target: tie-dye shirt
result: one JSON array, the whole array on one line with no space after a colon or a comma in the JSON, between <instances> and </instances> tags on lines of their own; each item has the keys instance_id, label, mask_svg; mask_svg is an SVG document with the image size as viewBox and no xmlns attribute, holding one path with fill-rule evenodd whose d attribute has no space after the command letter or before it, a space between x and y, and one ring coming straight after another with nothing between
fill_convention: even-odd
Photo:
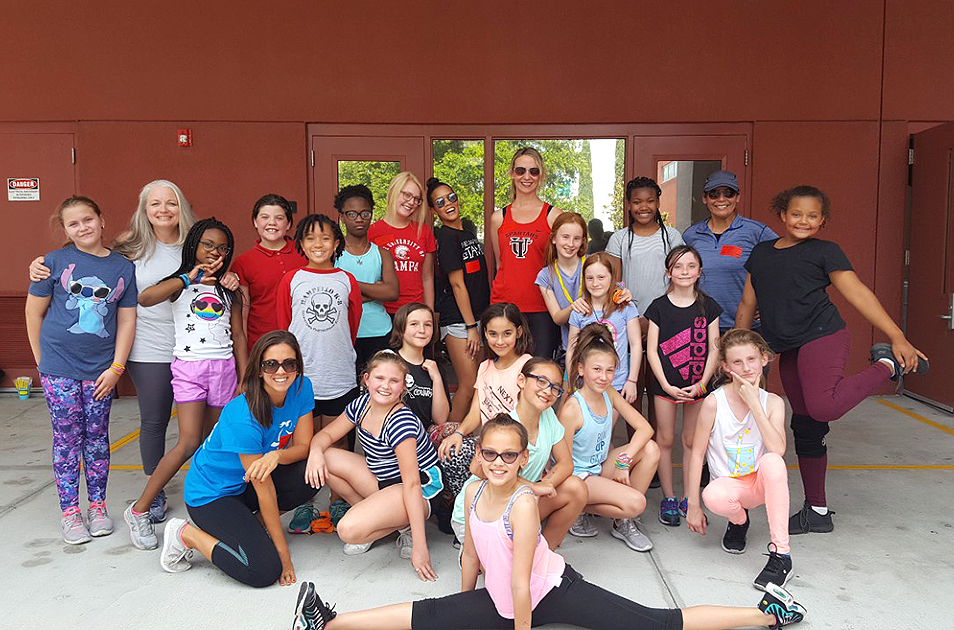
<instances>
[{"instance_id":1,"label":"tie-dye shirt","mask_svg":"<svg viewBox=\"0 0 954 630\"><path fill-rule=\"evenodd\" d=\"M687 307L677 307L671 302L668 293L654 300L646 311L645 316L659 327L658 344L658 354L666 380L672 386L679 388L688 387L702 379L709 348L708 326L710 322L717 320L722 311L718 303L710 297L706 296L702 305L695 303ZM667 395L654 380L653 395Z\"/></svg>"}]
</instances>

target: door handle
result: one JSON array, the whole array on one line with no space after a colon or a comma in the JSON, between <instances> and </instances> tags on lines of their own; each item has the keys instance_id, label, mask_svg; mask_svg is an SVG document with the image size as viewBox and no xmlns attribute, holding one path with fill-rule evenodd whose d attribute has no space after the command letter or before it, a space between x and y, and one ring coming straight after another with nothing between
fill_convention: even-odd
<instances>
[{"instance_id":1,"label":"door handle","mask_svg":"<svg viewBox=\"0 0 954 630\"><path fill-rule=\"evenodd\" d=\"M947 321L947 330L954 331L954 293L950 293L948 297L948 314L938 316L942 319Z\"/></svg>"},{"instance_id":2,"label":"door handle","mask_svg":"<svg viewBox=\"0 0 954 630\"><path fill-rule=\"evenodd\" d=\"M946 320L950 320L954 319L954 316L950 315L941 315L940 318Z\"/></svg>"}]
</instances>

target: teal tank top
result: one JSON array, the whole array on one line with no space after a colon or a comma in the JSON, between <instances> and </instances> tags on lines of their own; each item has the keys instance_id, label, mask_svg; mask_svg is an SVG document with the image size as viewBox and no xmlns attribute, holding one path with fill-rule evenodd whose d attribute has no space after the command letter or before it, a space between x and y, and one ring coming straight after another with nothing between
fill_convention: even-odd
<instances>
[{"instance_id":1,"label":"teal tank top","mask_svg":"<svg viewBox=\"0 0 954 630\"><path fill-rule=\"evenodd\" d=\"M601 473L603 463L607 457L611 438L613 410L607 392L602 392L606 411L605 415L601 416L594 414L587 404L580 391L578 391L573 394L581 409L583 417L583 423L580 429L574 434L573 441L572 457L574 466L573 474L578 476L597 475Z\"/></svg>"},{"instance_id":2,"label":"teal tank top","mask_svg":"<svg viewBox=\"0 0 954 630\"><path fill-rule=\"evenodd\" d=\"M355 256L344 250L336 262L336 267L347 271L353 275L357 281L365 283L374 283L382 280L382 260L378 246L371 242L368 252L360 256ZM378 337L390 333L392 327L391 320L386 311L383 304L379 301L365 301L363 305L362 315L357 334L357 338Z\"/></svg>"}]
</instances>

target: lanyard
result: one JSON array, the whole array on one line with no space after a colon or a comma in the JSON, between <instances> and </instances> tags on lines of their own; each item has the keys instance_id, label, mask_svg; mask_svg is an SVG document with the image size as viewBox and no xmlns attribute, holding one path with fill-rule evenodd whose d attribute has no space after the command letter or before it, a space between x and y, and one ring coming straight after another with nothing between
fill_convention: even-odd
<instances>
[{"instance_id":1,"label":"lanyard","mask_svg":"<svg viewBox=\"0 0 954 630\"><path fill-rule=\"evenodd\" d=\"M569 303L573 303L575 301L567 290L562 279L562 275L559 269L556 260L554 263L554 272L558 280L562 290ZM581 275L578 288L578 297L582 297L582 287L583 283L582 272L582 266L586 259L585 255L580 262Z\"/></svg>"}]
</instances>

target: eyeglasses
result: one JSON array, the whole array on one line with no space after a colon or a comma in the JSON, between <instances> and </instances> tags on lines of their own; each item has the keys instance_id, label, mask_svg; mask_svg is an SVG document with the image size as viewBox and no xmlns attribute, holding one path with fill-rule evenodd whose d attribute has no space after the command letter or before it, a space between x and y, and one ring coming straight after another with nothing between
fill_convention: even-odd
<instances>
[{"instance_id":1,"label":"eyeglasses","mask_svg":"<svg viewBox=\"0 0 954 630\"><path fill-rule=\"evenodd\" d=\"M362 219L367 220L372 217L372 212L368 210L358 212L356 211L347 211L342 213L347 219L351 220L355 220L360 217Z\"/></svg>"},{"instance_id":2,"label":"eyeglasses","mask_svg":"<svg viewBox=\"0 0 954 630\"><path fill-rule=\"evenodd\" d=\"M77 282L73 282L69 287L70 294L75 295L80 295L87 298L92 297L103 299L109 296L110 290L108 287L100 286L90 286Z\"/></svg>"},{"instance_id":3,"label":"eyeglasses","mask_svg":"<svg viewBox=\"0 0 954 630\"><path fill-rule=\"evenodd\" d=\"M405 191L401 191L401 197L404 202L410 201L419 206L422 202L422 198L418 196L413 195Z\"/></svg>"},{"instance_id":4,"label":"eyeglasses","mask_svg":"<svg viewBox=\"0 0 954 630\"><path fill-rule=\"evenodd\" d=\"M289 358L280 362L273 359L263 360L260 365L262 372L269 374L275 374L280 367L287 373L293 373L298 371L298 367L297 360L293 358Z\"/></svg>"},{"instance_id":5,"label":"eyeglasses","mask_svg":"<svg viewBox=\"0 0 954 630\"><path fill-rule=\"evenodd\" d=\"M207 252L216 251L223 256L228 254L230 250L229 246L224 244L216 246L215 244L209 241L203 241L205 240L199 242Z\"/></svg>"},{"instance_id":6,"label":"eyeglasses","mask_svg":"<svg viewBox=\"0 0 954 630\"><path fill-rule=\"evenodd\" d=\"M509 451L501 452L499 453L491 449L480 448L480 453L483 460L489 463L494 462L498 457L506 464L511 464L516 461L520 454L519 452Z\"/></svg>"},{"instance_id":7,"label":"eyeglasses","mask_svg":"<svg viewBox=\"0 0 954 630\"><path fill-rule=\"evenodd\" d=\"M525 167L514 167L513 172L519 176L523 176L529 169L529 172L532 177L536 177L540 175L540 168L536 167L532 167L528 169Z\"/></svg>"},{"instance_id":8,"label":"eyeglasses","mask_svg":"<svg viewBox=\"0 0 954 630\"><path fill-rule=\"evenodd\" d=\"M563 387L560 384L554 383L545 377L531 373L526 376L535 379L537 387L542 390L549 389L551 393L557 397L562 397L565 391Z\"/></svg>"},{"instance_id":9,"label":"eyeglasses","mask_svg":"<svg viewBox=\"0 0 954 630\"><path fill-rule=\"evenodd\" d=\"M445 196L447 197L440 197L434 200L434 204L438 209L442 209L446 204L451 203L455 203L458 201L458 197L455 192L451 192Z\"/></svg>"},{"instance_id":10,"label":"eyeglasses","mask_svg":"<svg viewBox=\"0 0 954 630\"><path fill-rule=\"evenodd\" d=\"M727 187L720 187L707 191L705 194L708 199L715 200L722 196L728 199L732 199L738 195L738 191Z\"/></svg>"}]
</instances>

